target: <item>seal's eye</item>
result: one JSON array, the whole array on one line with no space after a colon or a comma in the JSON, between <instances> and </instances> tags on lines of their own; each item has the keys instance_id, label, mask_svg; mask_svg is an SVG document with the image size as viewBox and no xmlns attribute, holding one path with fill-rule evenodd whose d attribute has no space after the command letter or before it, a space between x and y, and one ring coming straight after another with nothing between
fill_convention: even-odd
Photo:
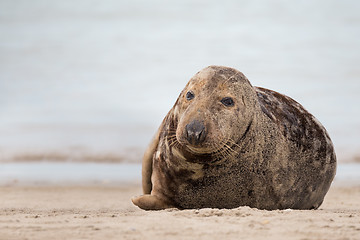
<instances>
[{"instance_id":1,"label":"seal's eye","mask_svg":"<svg viewBox=\"0 0 360 240\"><path fill-rule=\"evenodd\" d=\"M186 98L188 100L192 100L195 96L193 92L189 91L188 93L187 91Z\"/></svg>"},{"instance_id":2,"label":"seal's eye","mask_svg":"<svg viewBox=\"0 0 360 240\"><path fill-rule=\"evenodd\" d=\"M226 97L222 99L221 102L223 104L228 107L233 106L234 106L234 102L232 98L230 97Z\"/></svg>"}]
</instances>

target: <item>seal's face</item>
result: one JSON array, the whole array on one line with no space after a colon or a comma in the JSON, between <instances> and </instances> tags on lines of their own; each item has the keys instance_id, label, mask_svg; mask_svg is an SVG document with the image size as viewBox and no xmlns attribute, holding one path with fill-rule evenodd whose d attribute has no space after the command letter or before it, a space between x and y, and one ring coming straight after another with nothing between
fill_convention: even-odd
<instances>
[{"instance_id":1,"label":"seal's face","mask_svg":"<svg viewBox=\"0 0 360 240\"><path fill-rule=\"evenodd\" d=\"M197 73L189 82L178 98L174 108L174 113L178 121L176 132L176 138L179 143L184 146L191 152L195 154L208 154L227 151L239 142L239 137L245 133L251 124L254 112L254 100L252 87L244 75L236 70L231 68L222 68L211 66Z\"/></svg>"}]
</instances>

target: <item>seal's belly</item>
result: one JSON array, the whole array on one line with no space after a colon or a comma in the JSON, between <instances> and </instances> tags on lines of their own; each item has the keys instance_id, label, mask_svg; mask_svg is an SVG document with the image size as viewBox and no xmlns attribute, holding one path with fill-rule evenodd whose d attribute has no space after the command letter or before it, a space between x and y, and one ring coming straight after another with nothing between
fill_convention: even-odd
<instances>
[{"instance_id":1,"label":"seal's belly","mask_svg":"<svg viewBox=\"0 0 360 240\"><path fill-rule=\"evenodd\" d=\"M221 170L217 168L202 170L202 173L190 171L183 169L176 171L172 168L160 171L163 173L168 172L161 181L162 183L161 189L162 193L172 200L174 206L185 209L204 208L234 208L242 206L247 206L262 209L278 209L297 208L304 209L315 208L321 204L323 197L321 193L325 187L320 184L314 184L315 179L301 171L297 168L305 168L300 165L295 169L277 168L273 170L268 168L250 167L239 163L231 166L221 166ZM320 182L328 182L325 174ZM312 166L307 166L307 170L315 170Z\"/></svg>"},{"instance_id":2,"label":"seal's belly","mask_svg":"<svg viewBox=\"0 0 360 240\"><path fill-rule=\"evenodd\" d=\"M245 174L240 171L235 171L214 175L205 173L203 178L195 180L190 178L184 181L184 179L173 185L178 187L167 192L174 192L173 200L178 207L183 208L235 208L241 206L247 206L260 208L264 208L264 204L269 205L274 205L275 203L270 200L266 200L266 203L262 203L261 199L274 199L270 197L271 191L271 187L267 189L268 188L263 187L265 179L250 173Z\"/></svg>"}]
</instances>

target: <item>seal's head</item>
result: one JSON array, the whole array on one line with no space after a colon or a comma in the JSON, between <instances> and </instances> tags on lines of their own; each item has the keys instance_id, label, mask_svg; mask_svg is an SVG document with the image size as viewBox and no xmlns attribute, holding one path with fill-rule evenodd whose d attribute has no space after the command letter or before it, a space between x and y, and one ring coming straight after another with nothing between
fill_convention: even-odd
<instances>
[{"instance_id":1,"label":"seal's head","mask_svg":"<svg viewBox=\"0 0 360 240\"><path fill-rule=\"evenodd\" d=\"M232 68L217 66L209 66L196 74L189 82L181 93L174 107L174 114L178 122L176 130L176 140L190 152L194 154L209 154L214 153L228 149L237 143L240 139L249 129L253 120L254 116L256 101L256 93L247 78L240 72Z\"/></svg>"}]
</instances>

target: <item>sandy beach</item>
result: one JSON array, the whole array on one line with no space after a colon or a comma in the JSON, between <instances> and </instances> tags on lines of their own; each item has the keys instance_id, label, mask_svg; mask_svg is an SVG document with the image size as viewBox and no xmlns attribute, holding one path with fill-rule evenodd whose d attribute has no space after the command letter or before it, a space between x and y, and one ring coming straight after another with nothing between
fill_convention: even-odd
<instances>
[{"instance_id":1,"label":"sandy beach","mask_svg":"<svg viewBox=\"0 0 360 240\"><path fill-rule=\"evenodd\" d=\"M141 193L140 186L136 185L118 187L84 186L38 186L26 187L22 186L0 187L1 198L0 221L0 239L136 239L360 239L360 186L332 186L322 206L317 210L302 211L296 210L270 211L260 210L243 207L229 210L221 209L182 210L172 209L161 211L143 211L132 205L130 198Z\"/></svg>"}]
</instances>

